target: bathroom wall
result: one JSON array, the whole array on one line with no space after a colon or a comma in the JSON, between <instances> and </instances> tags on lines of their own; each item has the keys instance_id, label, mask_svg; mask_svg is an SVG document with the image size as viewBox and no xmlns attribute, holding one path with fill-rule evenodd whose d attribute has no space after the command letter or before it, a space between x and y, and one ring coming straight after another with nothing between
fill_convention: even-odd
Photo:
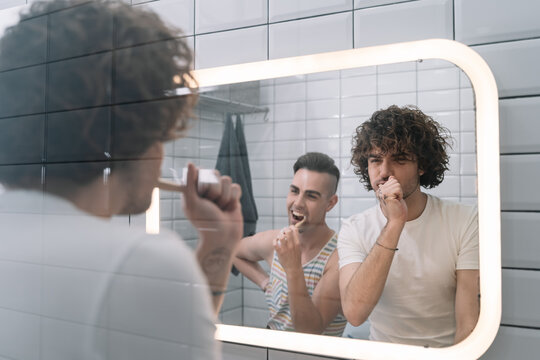
<instances>
[{"instance_id":1,"label":"bathroom wall","mask_svg":"<svg viewBox=\"0 0 540 360\"><path fill-rule=\"evenodd\" d=\"M503 311L500 330L495 342L482 359L535 358L540 350L540 311L536 308L540 300L540 191L535 187L540 179L540 141L537 135L540 129L540 24L537 20L540 9L540 3L534 0L421 0L415 1L371 0L164 0L149 2L132 0L133 6L148 6L157 11L171 23L183 29L195 55L195 68L201 68L404 41L431 38L455 39L471 46L483 56L492 68L499 88L501 139L502 260L503 268ZM259 153L254 142L249 145L253 167L278 179L287 180L287 174L280 172L292 165L293 156L281 158L274 145L279 144L280 151L299 139L283 139L276 131L276 114L281 102L268 97L267 102L273 109L268 122L258 122L246 127L246 133L258 132L257 128L272 127L267 138L260 141L268 146ZM198 143L197 151L209 151L208 157L192 154L205 166L213 167L212 152L221 135L220 119L211 114L202 114L197 130L203 137L187 140ZM312 356L237 345L225 344L225 359L316 359ZM162 223L189 235L189 226L181 218L181 210L171 194L163 194L162 211L170 216ZM272 197L261 193L267 189L261 179L253 176L258 203L270 204L277 209L283 202L282 188L272 189ZM350 172L345 175L340 191L342 196L340 212L331 214L332 225L336 224L339 217L348 215L352 211L347 209L347 184L355 182ZM168 149L167 164L182 161L174 159L189 146L171 144ZM270 218L262 212L260 230L283 224L281 220ZM341 169L346 169L347 153L341 144L335 155L341 159ZM0 1L0 9L26 4L25 0ZM283 165L269 167L263 154L271 155ZM231 292L241 288L241 277L231 280ZM454 96L441 95L441 105L456 101ZM473 131L466 122L462 128L469 140ZM341 125L348 121L341 111L338 119ZM130 217L132 222L145 221L140 217ZM0 14L0 21L7 15L9 10ZM339 143L341 134L333 139ZM465 160L469 165L474 160Z\"/></svg>"}]
</instances>

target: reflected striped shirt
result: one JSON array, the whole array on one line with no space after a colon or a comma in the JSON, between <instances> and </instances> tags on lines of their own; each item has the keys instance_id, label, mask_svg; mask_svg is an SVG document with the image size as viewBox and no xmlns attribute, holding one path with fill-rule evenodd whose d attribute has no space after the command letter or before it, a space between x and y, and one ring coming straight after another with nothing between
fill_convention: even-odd
<instances>
[{"instance_id":1,"label":"reflected striped shirt","mask_svg":"<svg viewBox=\"0 0 540 360\"><path fill-rule=\"evenodd\" d=\"M276 330L294 331L294 326L292 320L288 298L288 291L286 274L279 260L276 252L274 251L269 283L268 287L265 293L266 297L266 301L269 307L270 313L268 324L268 328ZM337 247L337 234L334 233L332 237L316 256L307 263L303 265L303 270L309 295L312 296L315 288L321 278L328 260ZM346 319L339 313L323 332L324 335L341 336L346 324Z\"/></svg>"}]
</instances>

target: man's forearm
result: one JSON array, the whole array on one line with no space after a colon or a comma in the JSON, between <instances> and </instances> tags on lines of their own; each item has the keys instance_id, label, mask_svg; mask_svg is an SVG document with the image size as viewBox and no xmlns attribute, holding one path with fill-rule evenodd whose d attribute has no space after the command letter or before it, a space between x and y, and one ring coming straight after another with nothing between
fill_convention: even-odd
<instances>
[{"instance_id":1,"label":"man's forearm","mask_svg":"<svg viewBox=\"0 0 540 360\"><path fill-rule=\"evenodd\" d=\"M377 303L383 291L389 271L396 249L401 232L403 228L403 224L394 224L388 223L383 229L376 242L365 260L358 268L348 283L343 296L343 309L348 321L357 326L365 321Z\"/></svg>"},{"instance_id":2,"label":"man's forearm","mask_svg":"<svg viewBox=\"0 0 540 360\"><path fill-rule=\"evenodd\" d=\"M322 318L318 310L314 304L309 294L302 269L297 269L299 270L287 272L288 297L293 324L296 331L301 332L317 334L321 334L324 329Z\"/></svg>"},{"instance_id":3,"label":"man's forearm","mask_svg":"<svg viewBox=\"0 0 540 360\"><path fill-rule=\"evenodd\" d=\"M269 279L268 273L262 268L258 262L248 260L235 256L233 263L238 270L247 278L256 284L264 291Z\"/></svg>"},{"instance_id":4,"label":"man's forearm","mask_svg":"<svg viewBox=\"0 0 540 360\"><path fill-rule=\"evenodd\" d=\"M219 243L214 241L201 239L196 251L196 256L201 268L207 279L211 291L214 308L216 314L218 313L221 306L228 281L235 251L235 248L224 245L218 245Z\"/></svg>"}]
</instances>

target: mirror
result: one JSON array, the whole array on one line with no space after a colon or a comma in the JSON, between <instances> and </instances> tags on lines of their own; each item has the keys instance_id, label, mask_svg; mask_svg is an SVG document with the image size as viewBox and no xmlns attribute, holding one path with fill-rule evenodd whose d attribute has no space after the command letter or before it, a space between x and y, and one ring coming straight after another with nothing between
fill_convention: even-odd
<instances>
[{"instance_id":1,"label":"mirror","mask_svg":"<svg viewBox=\"0 0 540 360\"><path fill-rule=\"evenodd\" d=\"M340 220L371 207L375 202L373 194L365 190L352 171L350 160L351 138L355 128L368 118L375 110L392 105L415 105L451 131L454 140L449 169L442 184L425 192L459 202L476 203L486 191L484 179L497 173L498 160L488 158L498 154L496 128L493 124L497 118L496 91L481 82L490 81L490 73L476 74L462 71L475 55L470 49L463 50L456 43L443 41L432 45L438 48L449 47L437 55L430 54L423 46L429 46L429 42L415 42L408 55L402 44L317 55L201 70L197 72L201 87L200 101L196 113L199 120L184 139L177 140L167 148L162 174L166 177L170 168L181 168L188 160L206 168L214 168L227 114L239 115L244 127L252 176L253 191L259 213L257 232L287 226L285 199L292 176L292 166L297 157L309 151L321 151L335 159L342 176L338 190L339 202L327 215L327 223L333 230L339 231ZM433 351L455 354L453 349L468 349L468 357L472 357L471 348L479 355L489 346L498 326L498 321L486 323L487 312L498 319L500 279L490 277L488 268L500 269L497 256L498 228L487 238L486 222L498 221L498 200L483 198L484 202L478 203L480 218L481 313L476 330L463 343L444 349L425 349L395 344L387 344L318 336L316 341L308 335L249 329L250 333L235 325L265 328L268 314L263 294L257 286L241 276L231 278L227 295L220 316L222 323L218 335L222 340L333 356L374 358L372 350L378 348L378 358L403 358L402 348L407 348L416 358L433 356ZM179 232L194 246L196 234L182 215L174 194L162 192L160 205L162 226L169 227ZM365 327L346 330L346 335L367 339ZM456 46L465 52L464 58L447 55L448 49ZM487 293L494 294L495 303L487 305L485 300ZM355 58L357 66L349 59L342 60L345 53ZM334 61L330 64L327 60L342 58L341 66ZM488 327L489 333L480 334L480 329ZM302 63L309 66L294 66L295 61ZM315 349L314 342L325 344ZM487 153L483 146L492 147Z\"/></svg>"}]
</instances>

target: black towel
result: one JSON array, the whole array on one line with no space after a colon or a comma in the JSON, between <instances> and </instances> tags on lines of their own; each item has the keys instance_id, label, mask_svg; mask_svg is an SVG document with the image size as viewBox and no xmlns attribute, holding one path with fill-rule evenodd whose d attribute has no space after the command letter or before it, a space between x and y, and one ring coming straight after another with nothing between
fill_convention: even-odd
<instances>
[{"instance_id":1,"label":"black towel","mask_svg":"<svg viewBox=\"0 0 540 360\"><path fill-rule=\"evenodd\" d=\"M249 236L254 234L256 230L256 223L258 219L258 215L252 189L251 177L250 173L246 142L240 116L236 116L236 132L233 125L232 116L228 114L226 119L224 131L216 164L216 169L220 171L222 175L227 175L231 176L232 180L240 185L242 189L241 205L244 222L244 237Z\"/></svg>"}]
</instances>

